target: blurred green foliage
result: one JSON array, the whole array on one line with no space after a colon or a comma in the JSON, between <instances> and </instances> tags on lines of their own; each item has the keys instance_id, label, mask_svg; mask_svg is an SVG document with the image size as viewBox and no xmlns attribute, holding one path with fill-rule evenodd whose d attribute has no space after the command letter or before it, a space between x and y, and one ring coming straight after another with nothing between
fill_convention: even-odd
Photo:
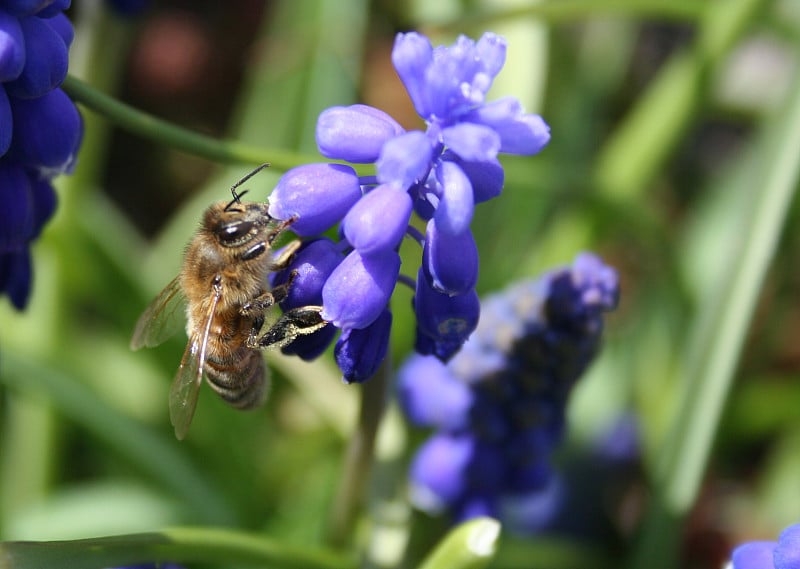
<instances>
[{"instance_id":1,"label":"blurred green foliage","mask_svg":"<svg viewBox=\"0 0 800 569\"><path fill-rule=\"evenodd\" d=\"M134 322L147 303L178 271L182 251L207 203L221 198L254 161L275 159L277 166L248 182L252 196L266 197L285 166L318 159L313 138L316 115L327 106L364 102L386 110L409 128L418 124L388 58L395 32L414 28L427 33L435 45L490 30L508 37L509 57L491 95L512 94L548 121L554 138L539 156L503 158L507 183L502 197L480 207L474 229L481 254L480 293L571 260L578 250L594 249L621 272L623 287L621 308L610 318L605 351L573 396L566 456L586 446L594 434L625 413L634 413L641 425L642 472L623 500L609 505L615 537L580 541L564 536L502 537L492 567L718 567L737 541L772 535L800 517L800 386L797 342L800 241L794 195L800 163L799 3L789 0L517 0L379 1L279 0L265 3L241 1L228 3L156 3L136 21L121 21L90 2L75 1L72 75L166 121L242 146L212 162L160 141L112 127L121 118L84 111L86 138L75 175L59 180L59 213L35 247L35 289L28 311L16 315L4 301L0 312L0 539L50 540L150 532L178 524L223 527L263 535L280 547L224 557L224 551L249 551L245 536L181 532L93 545L111 556L84 560L77 548L75 567L122 563L136 547L196 562L196 543L207 543L210 552L198 566L336 567L373 566L478 567L486 562L441 553L466 534L454 534L423 562L445 531L445 522L410 513L405 500L404 468L419 434L407 433L392 406L380 434L365 516L343 558L321 550L347 442L352 432L361 387L342 385L330 357L307 364L269 353L274 388L264 409L238 414L204 389L189 438L178 444L167 422L167 393L185 341L179 337L157 349L131 353L127 347ZM394 298L393 362L399 363L412 347L414 324L409 291L399 286ZM156 52L191 68L171 83L158 74ZM46 559L20 555L0 567L40 566ZM403 246L407 267L418 263L419 250Z\"/></svg>"}]
</instances>

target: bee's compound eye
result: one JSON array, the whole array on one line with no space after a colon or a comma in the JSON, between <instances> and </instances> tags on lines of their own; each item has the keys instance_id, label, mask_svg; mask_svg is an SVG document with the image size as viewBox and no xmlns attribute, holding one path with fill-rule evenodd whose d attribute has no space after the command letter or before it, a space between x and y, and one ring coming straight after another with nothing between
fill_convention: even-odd
<instances>
[{"instance_id":1,"label":"bee's compound eye","mask_svg":"<svg viewBox=\"0 0 800 569\"><path fill-rule=\"evenodd\" d=\"M234 221L220 226L217 230L217 236L221 244L225 246L234 246L242 244L253 229L253 222L249 221Z\"/></svg>"}]
</instances>

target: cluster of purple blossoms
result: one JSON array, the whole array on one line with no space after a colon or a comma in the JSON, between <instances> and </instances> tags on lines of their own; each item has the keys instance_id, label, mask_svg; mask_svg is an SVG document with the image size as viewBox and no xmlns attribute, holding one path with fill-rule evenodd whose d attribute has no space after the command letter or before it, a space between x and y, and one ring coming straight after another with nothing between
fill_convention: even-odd
<instances>
[{"instance_id":1,"label":"cluster of purple blossoms","mask_svg":"<svg viewBox=\"0 0 800 569\"><path fill-rule=\"evenodd\" d=\"M536 280L524 281L484 300L480 324L459 353L446 364L434 358L414 354L399 371L399 398L405 413L413 424L437 429L418 451L411 465L412 502L421 509L432 512L447 511L458 521L486 514L499 519L516 531L532 531L554 516L552 510L559 497L558 478L552 475L551 453L564 434L566 398L599 349L604 313L616 307L619 292L617 272L591 253L580 254L571 266L550 272Z\"/></svg>"},{"instance_id":2,"label":"cluster of purple blossoms","mask_svg":"<svg viewBox=\"0 0 800 569\"><path fill-rule=\"evenodd\" d=\"M56 197L50 182L53 177L70 169L73 165L82 134L82 122L75 105L59 87L67 72L69 47L73 38L73 27L62 11L69 7L70 0L0 0L0 203L4 204L0 210L0 294L7 294L15 308L23 309L27 303L32 279L29 247L56 208Z\"/></svg>"},{"instance_id":3,"label":"cluster of purple blossoms","mask_svg":"<svg viewBox=\"0 0 800 569\"><path fill-rule=\"evenodd\" d=\"M316 236L339 223L339 244L325 239L309 244L290 269L313 273L313 278L297 280L286 308L297 306L296 301L311 300L323 306L323 317L332 324L312 338L300 339L287 350L311 360L334 338L334 327L343 331L336 347L336 358L347 382L368 380L386 354L391 320L388 303L400 274L399 245L408 234L422 245L422 261L416 277L414 304L417 321L416 351L446 360L453 356L476 326L480 309L475 287L478 276L478 252L470 227L475 205L501 194L505 175L497 156L500 152L525 155L538 153L549 141L549 128L539 115L525 114L518 100L510 97L487 103L486 94L505 61L506 40L489 32L476 42L462 36L450 47L433 47L427 38L415 32L397 35L392 54L393 63L419 115L425 120L427 130L405 130L385 112L366 105L329 108L319 116L316 132L317 147L325 157L357 164L375 163L376 176L360 177L350 165L329 163L309 164L290 170L281 179L269 198L270 214L279 219L298 218L292 229L300 236ZM409 226L414 211L426 225L423 233Z\"/></svg>"},{"instance_id":4,"label":"cluster of purple blossoms","mask_svg":"<svg viewBox=\"0 0 800 569\"><path fill-rule=\"evenodd\" d=\"M728 569L800 569L800 524L795 524L788 527L781 532L778 541L760 541L750 542L740 545L733 551Z\"/></svg>"}]
</instances>

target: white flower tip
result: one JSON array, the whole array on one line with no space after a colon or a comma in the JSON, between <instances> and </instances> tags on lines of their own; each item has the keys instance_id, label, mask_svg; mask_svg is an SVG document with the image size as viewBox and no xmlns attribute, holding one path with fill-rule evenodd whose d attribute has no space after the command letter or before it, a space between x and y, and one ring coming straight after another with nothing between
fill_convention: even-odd
<instances>
[{"instance_id":1,"label":"white flower tip","mask_svg":"<svg viewBox=\"0 0 800 569\"><path fill-rule=\"evenodd\" d=\"M487 517L475 520L475 525L469 535L467 541L467 546L472 554L478 557L490 557L494 555L495 549L500 533L501 525L497 520Z\"/></svg>"}]
</instances>

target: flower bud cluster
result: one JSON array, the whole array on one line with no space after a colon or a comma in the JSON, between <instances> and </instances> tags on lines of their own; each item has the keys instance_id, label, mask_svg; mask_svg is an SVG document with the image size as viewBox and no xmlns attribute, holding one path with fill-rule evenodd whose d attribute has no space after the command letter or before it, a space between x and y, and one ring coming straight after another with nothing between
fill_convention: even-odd
<instances>
[{"instance_id":1,"label":"flower bud cluster","mask_svg":"<svg viewBox=\"0 0 800 569\"><path fill-rule=\"evenodd\" d=\"M599 349L604 313L616 307L618 299L618 274L592 254L580 254L570 267L549 272L537 280L525 281L484 300L481 321L460 352L446 364L434 358L414 354L399 371L399 396L404 412L414 425L435 428L435 433L420 447L411 465L412 499L419 508L430 511L448 510L458 521L481 515L493 516L516 528L532 527L543 509L542 500L555 495L550 456L564 431L566 401L571 389Z\"/></svg>"},{"instance_id":2,"label":"flower bud cluster","mask_svg":"<svg viewBox=\"0 0 800 569\"><path fill-rule=\"evenodd\" d=\"M280 219L298 218L292 229L300 236L316 236L338 224L341 242L318 260L327 267L338 256L344 256L315 293L324 308L323 317L342 332L335 351L346 381L360 381L368 378L386 354L391 318L387 306L400 272L399 246L405 235L414 235L422 246L421 264L417 272L414 308L417 318L416 350L446 361L456 353L477 324L480 307L475 289L478 276L478 250L470 228L475 205L500 194L505 177L497 153L535 154L549 142L549 129L540 116L524 113L519 102L511 97L488 103L485 96L505 60L506 40L489 32L476 42L462 36L451 47L434 47L419 33L398 34L391 59L416 109L425 122L426 130L406 130L384 111L365 105L329 108L319 115L316 132L317 147L325 157L357 164L375 164L376 176L360 177L350 165L327 163L311 164L292 169L283 176L269 198L271 216ZM426 226L424 236L409 228L414 212ZM308 354L316 353L321 342L307 339L316 345ZM308 357L295 346L289 349Z\"/></svg>"},{"instance_id":3,"label":"flower bud cluster","mask_svg":"<svg viewBox=\"0 0 800 569\"><path fill-rule=\"evenodd\" d=\"M0 0L0 204L0 293L7 294L15 308L23 309L27 302L32 278L29 247L56 208L56 197L50 182L55 175L71 170L82 135L82 122L76 107L59 87L67 72L69 46L73 38L73 27L63 12L70 4L69 0Z\"/></svg>"}]
</instances>

